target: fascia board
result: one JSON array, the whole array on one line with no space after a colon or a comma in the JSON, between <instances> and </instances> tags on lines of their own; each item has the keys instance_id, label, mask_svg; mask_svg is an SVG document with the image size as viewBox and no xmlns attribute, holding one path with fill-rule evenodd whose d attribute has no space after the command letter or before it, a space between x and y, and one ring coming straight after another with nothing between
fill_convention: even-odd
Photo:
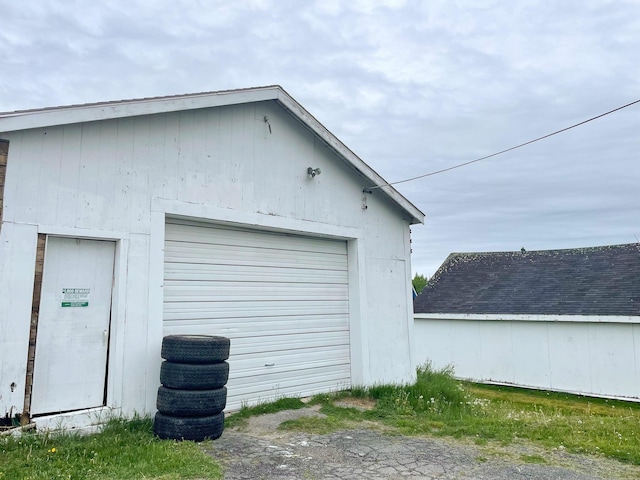
<instances>
[{"instance_id":1,"label":"fascia board","mask_svg":"<svg viewBox=\"0 0 640 480\"><path fill-rule=\"evenodd\" d=\"M227 91L133 100L129 100L72 106L61 107L5 113L0 114L0 132L9 132L29 129L96 121L172 112L272 100L276 100L278 87L262 87L263 88Z\"/></svg>"},{"instance_id":2,"label":"fascia board","mask_svg":"<svg viewBox=\"0 0 640 480\"><path fill-rule=\"evenodd\" d=\"M411 224L424 223L425 214L422 212L391 186L378 174L335 136L330 132L324 126L285 91L281 88L278 92L278 100L282 106L314 133L318 136L353 168L369 181L371 182L371 186L381 190L393 201L410 215L412 219Z\"/></svg>"},{"instance_id":3,"label":"fascia board","mask_svg":"<svg viewBox=\"0 0 640 480\"><path fill-rule=\"evenodd\" d=\"M547 315L525 314L473 314L451 313L414 313L414 319L418 320L467 321L504 321L527 322L546 322L569 323L608 323L631 324L640 324L640 316L599 315Z\"/></svg>"}]
</instances>

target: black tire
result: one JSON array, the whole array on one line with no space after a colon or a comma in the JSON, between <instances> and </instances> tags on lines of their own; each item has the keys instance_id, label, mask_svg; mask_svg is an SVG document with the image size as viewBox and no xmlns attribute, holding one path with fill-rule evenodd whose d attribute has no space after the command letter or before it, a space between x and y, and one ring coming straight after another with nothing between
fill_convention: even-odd
<instances>
[{"instance_id":1,"label":"black tire","mask_svg":"<svg viewBox=\"0 0 640 480\"><path fill-rule=\"evenodd\" d=\"M229 364L225 361L214 364L193 364L177 363L166 361L161 364L160 382L163 386L175 389L198 390L204 390L217 389L222 387L227 383L229 374Z\"/></svg>"},{"instance_id":2,"label":"black tire","mask_svg":"<svg viewBox=\"0 0 640 480\"><path fill-rule=\"evenodd\" d=\"M202 441L208 439L214 440L218 438L222 435L224 428L224 413L222 412L212 416L189 418L168 416L158 412L155 416L153 431L155 435L162 439Z\"/></svg>"},{"instance_id":3,"label":"black tire","mask_svg":"<svg viewBox=\"0 0 640 480\"><path fill-rule=\"evenodd\" d=\"M178 417L201 417L214 415L220 413L226 407L227 393L226 387L210 390L193 390L173 389L161 386L158 390L157 403L156 403L158 411L163 414Z\"/></svg>"},{"instance_id":4,"label":"black tire","mask_svg":"<svg viewBox=\"0 0 640 480\"><path fill-rule=\"evenodd\" d=\"M201 364L209 364L218 363L228 359L230 347L230 340L225 337L204 335L170 335L163 338L161 353L162 358L169 361L178 363Z\"/></svg>"}]
</instances>

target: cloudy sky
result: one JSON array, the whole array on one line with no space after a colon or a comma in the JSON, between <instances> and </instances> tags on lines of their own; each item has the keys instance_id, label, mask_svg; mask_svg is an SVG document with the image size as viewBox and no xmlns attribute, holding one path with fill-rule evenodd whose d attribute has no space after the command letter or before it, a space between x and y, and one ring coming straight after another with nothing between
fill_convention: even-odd
<instances>
[{"instance_id":1,"label":"cloudy sky","mask_svg":"<svg viewBox=\"0 0 640 480\"><path fill-rule=\"evenodd\" d=\"M0 0L0 111L70 104L279 84L358 155L390 182L442 169L508 148L640 99L640 1L591 0L525 1L485 0L320 0L126 0ZM413 271L430 277L450 252L552 249L636 242L640 237L640 103L583 126L507 154L452 171L397 185L397 189L427 215L424 226L413 226Z\"/></svg>"}]
</instances>

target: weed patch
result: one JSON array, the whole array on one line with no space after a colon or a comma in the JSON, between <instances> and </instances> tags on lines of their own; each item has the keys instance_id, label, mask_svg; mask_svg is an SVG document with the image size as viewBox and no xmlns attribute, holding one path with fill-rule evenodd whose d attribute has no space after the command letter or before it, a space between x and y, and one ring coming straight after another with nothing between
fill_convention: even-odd
<instances>
[{"instance_id":1,"label":"weed patch","mask_svg":"<svg viewBox=\"0 0 640 480\"><path fill-rule=\"evenodd\" d=\"M548 463L546 459L543 457L539 455L522 455L521 454L520 459L523 463L538 464L544 464Z\"/></svg>"}]
</instances>

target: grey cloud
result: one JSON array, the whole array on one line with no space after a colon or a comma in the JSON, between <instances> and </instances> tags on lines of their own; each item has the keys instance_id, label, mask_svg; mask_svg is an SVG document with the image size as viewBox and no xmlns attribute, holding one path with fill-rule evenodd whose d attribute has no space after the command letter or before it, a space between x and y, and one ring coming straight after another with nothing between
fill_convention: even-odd
<instances>
[{"instance_id":1,"label":"grey cloud","mask_svg":"<svg viewBox=\"0 0 640 480\"><path fill-rule=\"evenodd\" d=\"M0 111L16 109L280 83L333 133L391 182L444 168L504 149L638 98L637 79L640 74L636 52L640 37L640 20L634 3L589 1L544 2L528 1L509 3L494 1L365 2L323 1L301 3L293 0L84 2L81 9L71 1L2 2L4 22L0 34L3 74L0 78ZM639 237L640 197L637 193L640 110L639 105L583 127L490 160L396 187L427 214L426 226L413 226L413 270L430 275L451 251L558 248L633 241L634 230Z\"/></svg>"}]
</instances>

